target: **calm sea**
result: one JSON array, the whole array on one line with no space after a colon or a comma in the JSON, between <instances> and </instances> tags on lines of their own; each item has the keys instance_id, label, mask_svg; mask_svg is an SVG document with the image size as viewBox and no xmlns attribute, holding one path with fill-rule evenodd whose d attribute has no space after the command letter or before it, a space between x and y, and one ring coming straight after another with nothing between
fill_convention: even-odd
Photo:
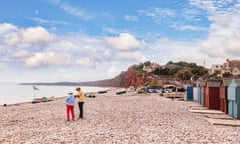
<instances>
[{"instance_id":1,"label":"calm sea","mask_svg":"<svg viewBox=\"0 0 240 144\"><path fill-rule=\"evenodd\" d=\"M77 87L75 86L45 86L39 85L41 86L36 85L36 87L40 90L34 90L32 85L20 85L17 83L0 83L0 105L7 104L12 104L24 102L29 102L33 100L33 98L52 97L52 96L57 97L61 97L66 96L69 91L71 91L76 94L75 88ZM105 90L108 88L96 87L88 87L82 86L81 89L85 92L95 92L103 90Z\"/></svg>"}]
</instances>

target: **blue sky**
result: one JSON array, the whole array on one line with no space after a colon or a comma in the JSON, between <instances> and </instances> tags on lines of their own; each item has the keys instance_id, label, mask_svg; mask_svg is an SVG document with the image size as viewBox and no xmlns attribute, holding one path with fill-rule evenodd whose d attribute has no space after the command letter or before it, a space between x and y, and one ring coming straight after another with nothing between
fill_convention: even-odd
<instances>
[{"instance_id":1,"label":"blue sky","mask_svg":"<svg viewBox=\"0 0 240 144\"><path fill-rule=\"evenodd\" d=\"M0 7L0 80L5 81L30 82L35 81L88 81L112 78L133 64L137 64L141 62L150 61L163 65L171 60L176 62L181 61L194 62L202 66L205 60L206 67L209 67L213 64L222 64L227 58L232 59L239 59L240 51L240 0L160 0L156 1L152 0L104 0L100 1L92 0L85 1L79 0L40 0L36 1L28 0L2 0Z\"/></svg>"}]
</instances>

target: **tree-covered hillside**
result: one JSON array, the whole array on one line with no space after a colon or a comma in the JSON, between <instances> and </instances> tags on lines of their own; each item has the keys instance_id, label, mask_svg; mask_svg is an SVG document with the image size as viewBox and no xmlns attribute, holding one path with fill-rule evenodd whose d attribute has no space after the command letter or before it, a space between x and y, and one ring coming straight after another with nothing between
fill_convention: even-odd
<instances>
[{"instance_id":1,"label":"tree-covered hillside","mask_svg":"<svg viewBox=\"0 0 240 144\"><path fill-rule=\"evenodd\" d=\"M176 79L180 81L189 80L192 78L204 77L208 75L208 70L202 66L199 66L195 63L189 63L181 61L179 62L173 63L175 62L170 61L166 64L162 66L158 64L149 62L148 60L147 62L137 64L130 67L128 69L126 73L125 80L125 85L126 87L131 86L137 86L152 83L156 83L157 79L161 79L161 77L166 77L170 79Z\"/></svg>"}]
</instances>

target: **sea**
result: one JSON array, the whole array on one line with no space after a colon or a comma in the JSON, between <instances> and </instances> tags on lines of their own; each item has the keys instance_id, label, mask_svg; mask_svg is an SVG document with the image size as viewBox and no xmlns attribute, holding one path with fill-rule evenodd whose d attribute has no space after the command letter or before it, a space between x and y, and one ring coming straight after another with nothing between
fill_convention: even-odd
<instances>
[{"instance_id":1,"label":"sea","mask_svg":"<svg viewBox=\"0 0 240 144\"><path fill-rule=\"evenodd\" d=\"M69 91L71 91L75 94L77 94L77 92L75 90L77 86L57 86L37 85L20 85L19 83L11 82L3 82L5 83L0 83L0 105L4 105L5 104L9 105L10 104L14 104L26 102L30 102L35 98L39 98L46 97L48 98L53 97L57 98L58 97L62 97L66 96ZM106 90L109 88L103 87L93 87L81 86L81 88L83 91L84 92L96 92Z\"/></svg>"}]
</instances>

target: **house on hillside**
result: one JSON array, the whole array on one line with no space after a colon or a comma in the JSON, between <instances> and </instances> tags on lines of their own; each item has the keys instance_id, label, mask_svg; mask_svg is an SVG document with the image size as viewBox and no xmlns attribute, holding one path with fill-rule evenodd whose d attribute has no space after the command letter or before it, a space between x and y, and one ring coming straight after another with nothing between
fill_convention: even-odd
<instances>
[{"instance_id":1,"label":"house on hillside","mask_svg":"<svg viewBox=\"0 0 240 144\"><path fill-rule=\"evenodd\" d=\"M174 69L180 66L173 64L166 64L168 65L162 66L163 69L167 69L165 68L170 69Z\"/></svg>"},{"instance_id":2,"label":"house on hillside","mask_svg":"<svg viewBox=\"0 0 240 144\"><path fill-rule=\"evenodd\" d=\"M151 66L145 66L144 64L143 68L143 72L144 71L148 73L152 72L152 70Z\"/></svg>"},{"instance_id":3,"label":"house on hillside","mask_svg":"<svg viewBox=\"0 0 240 144\"><path fill-rule=\"evenodd\" d=\"M154 71L158 68L160 67L160 65L156 63L153 63L149 66L145 66L144 64L143 68L143 72L144 71L148 73L150 73Z\"/></svg>"},{"instance_id":4,"label":"house on hillside","mask_svg":"<svg viewBox=\"0 0 240 144\"><path fill-rule=\"evenodd\" d=\"M216 74L220 76L221 76L221 74L223 69L223 65L219 64L213 64L210 70L210 74Z\"/></svg>"},{"instance_id":5,"label":"house on hillside","mask_svg":"<svg viewBox=\"0 0 240 144\"><path fill-rule=\"evenodd\" d=\"M221 64L213 64L210 70L210 74L218 74L216 75L221 76L225 73L228 72L232 74L234 76L240 75L240 60L231 60L227 59L225 63Z\"/></svg>"},{"instance_id":6,"label":"house on hillside","mask_svg":"<svg viewBox=\"0 0 240 144\"><path fill-rule=\"evenodd\" d=\"M233 76L234 75L235 76L240 74L240 60L231 60L227 59L226 62L227 60L227 65L229 68Z\"/></svg>"}]
</instances>

